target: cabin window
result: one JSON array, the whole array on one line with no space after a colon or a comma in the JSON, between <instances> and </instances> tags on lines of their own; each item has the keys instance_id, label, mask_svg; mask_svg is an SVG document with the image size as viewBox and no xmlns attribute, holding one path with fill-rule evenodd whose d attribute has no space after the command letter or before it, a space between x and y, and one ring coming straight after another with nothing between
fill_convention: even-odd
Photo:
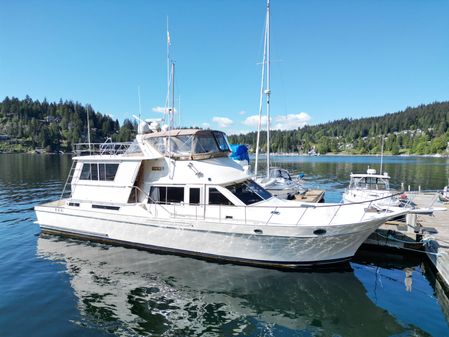
<instances>
[{"instance_id":1,"label":"cabin window","mask_svg":"<svg viewBox=\"0 0 449 337\"><path fill-rule=\"evenodd\" d=\"M166 201L166 187L154 186L152 186L150 190L149 203L165 203Z\"/></svg>"},{"instance_id":2,"label":"cabin window","mask_svg":"<svg viewBox=\"0 0 449 337\"><path fill-rule=\"evenodd\" d=\"M249 205L270 198L271 194L256 183L252 180L248 180L243 182L231 185L225 187L229 190L240 200L247 205Z\"/></svg>"},{"instance_id":3,"label":"cabin window","mask_svg":"<svg viewBox=\"0 0 449 337\"><path fill-rule=\"evenodd\" d=\"M80 180L91 180L110 181L114 181L118 168L119 164L110 164L84 163L82 169L80 176Z\"/></svg>"},{"instance_id":4,"label":"cabin window","mask_svg":"<svg viewBox=\"0 0 449 337\"><path fill-rule=\"evenodd\" d=\"M190 188L189 191L189 203L192 204L199 204L200 202L200 188Z\"/></svg>"},{"instance_id":5,"label":"cabin window","mask_svg":"<svg viewBox=\"0 0 449 337\"><path fill-rule=\"evenodd\" d=\"M166 192L167 198L167 203L180 203L184 201L184 187L167 187L167 194Z\"/></svg>"},{"instance_id":6,"label":"cabin window","mask_svg":"<svg viewBox=\"0 0 449 337\"><path fill-rule=\"evenodd\" d=\"M105 164L105 180L109 181L113 181L115 178L119 165L120 164Z\"/></svg>"},{"instance_id":7,"label":"cabin window","mask_svg":"<svg viewBox=\"0 0 449 337\"><path fill-rule=\"evenodd\" d=\"M184 202L184 187L178 187L156 186L152 186L150 190L150 194L148 202L151 203L179 203Z\"/></svg>"},{"instance_id":8,"label":"cabin window","mask_svg":"<svg viewBox=\"0 0 449 337\"><path fill-rule=\"evenodd\" d=\"M195 146L194 153L204 153L217 152L217 144L214 137L210 134L207 134L203 135L199 135L197 136Z\"/></svg>"},{"instance_id":9,"label":"cabin window","mask_svg":"<svg viewBox=\"0 0 449 337\"><path fill-rule=\"evenodd\" d=\"M221 132L214 131L213 133L218 144L219 149L222 151L231 151L227 140L225 134Z\"/></svg>"},{"instance_id":10,"label":"cabin window","mask_svg":"<svg viewBox=\"0 0 449 337\"><path fill-rule=\"evenodd\" d=\"M209 188L209 204L214 205L233 205L224 195L215 188Z\"/></svg>"}]
</instances>

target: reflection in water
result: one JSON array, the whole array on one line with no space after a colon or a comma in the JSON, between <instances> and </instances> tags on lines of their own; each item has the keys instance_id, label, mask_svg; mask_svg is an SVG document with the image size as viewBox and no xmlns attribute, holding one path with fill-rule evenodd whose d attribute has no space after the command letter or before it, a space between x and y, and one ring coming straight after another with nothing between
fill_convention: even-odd
<instances>
[{"instance_id":1,"label":"reflection in water","mask_svg":"<svg viewBox=\"0 0 449 337\"><path fill-rule=\"evenodd\" d=\"M306 335L333 336L388 336L405 334L408 330L386 311L378 307L367 297L365 289L351 270L339 272L284 272L275 270L219 264L175 256L153 254L143 251L41 235L38 239L38 255L44 259L64 262L70 275L70 283L78 299L78 304L83 320L80 324L101 328L120 335L265 335L286 334L301 331ZM424 333L414 329L419 336Z\"/></svg>"}]
</instances>

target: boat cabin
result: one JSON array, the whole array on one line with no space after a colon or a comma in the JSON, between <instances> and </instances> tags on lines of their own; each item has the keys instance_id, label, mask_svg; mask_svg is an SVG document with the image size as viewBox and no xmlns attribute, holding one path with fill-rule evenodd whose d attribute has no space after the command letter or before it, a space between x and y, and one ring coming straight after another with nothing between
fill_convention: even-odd
<instances>
[{"instance_id":1,"label":"boat cabin","mask_svg":"<svg viewBox=\"0 0 449 337\"><path fill-rule=\"evenodd\" d=\"M140 203L155 205L235 205L239 206L250 205L270 198L273 196L249 178L241 166L229 158L230 148L226 136L223 132L210 130L185 129L149 133L138 135L135 142L119 146L113 143L103 144L91 155L74 157L75 166L71 183L71 202L86 201L100 205L111 205L116 208L119 204ZM95 147L91 146L91 153Z\"/></svg>"},{"instance_id":2,"label":"boat cabin","mask_svg":"<svg viewBox=\"0 0 449 337\"><path fill-rule=\"evenodd\" d=\"M390 177L386 171L384 174L376 174L376 170L372 169L368 169L366 174L350 174L350 180L349 189L374 190L383 190L388 191L390 188L389 183Z\"/></svg>"}]
</instances>

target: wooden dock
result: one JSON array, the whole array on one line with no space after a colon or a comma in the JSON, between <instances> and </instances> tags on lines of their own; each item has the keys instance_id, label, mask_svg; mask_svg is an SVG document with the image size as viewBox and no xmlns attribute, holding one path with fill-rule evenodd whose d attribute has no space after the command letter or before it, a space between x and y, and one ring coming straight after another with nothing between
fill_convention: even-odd
<instances>
[{"instance_id":1,"label":"wooden dock","mask_svg":"<svg viewBox=\"0 0 449 337\"><path fill-rule=\"evenodd\" d=\"M325 192L324 190L316 189L310 189L312 190L308 190L303 194L299 194L295 195L295 200L305 202L314 203L318 203L323 201Z\"/></svg>"},{"instance_id":2,"label":"wooden dock","mask_svg":"<svg viewBox=\"0 0 449 337\"><path fill-rule=\"evenodd\" d=\"M400 222L390 222L382 226L366 240L365 245L370 246L380 246L390 248L396 248L412 252L421 251L425 252L431 262L437 271L437 275L441 280L445 288L449 293L449 204L438 202L438 193L425 193L414 192L407 193L416 205L423 208L432 207L440 210L434 212L433 215L426 215L408 216L408 223Z\"/></svg>"},{"instance_id":3,"label":"wooden dock","mask_svg":"<svg viewBox=\"0 0 449 337\"><path fill-rule=\"evenodd\" d=\"M417 221L424 243L424 247L430 260L437 270L439 275L443 280L447 287L449 288L449 204L436 201L433 206L444 209L443 211L437 211L431 216L418 216ZM418 193L412 196L414 201L418 206L425 207L435 198L435 193Z\"/></svg>"}]
</instances>

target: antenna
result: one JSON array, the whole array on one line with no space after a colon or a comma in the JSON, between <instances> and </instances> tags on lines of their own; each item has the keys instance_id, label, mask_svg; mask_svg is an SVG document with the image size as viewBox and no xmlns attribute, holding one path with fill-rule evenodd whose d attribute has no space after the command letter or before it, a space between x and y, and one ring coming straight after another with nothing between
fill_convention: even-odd
<instances>
[{"instance_id":1,"label":"antenna","mask_svg":"<svg viewBox=\"0 0 449 337\"><path fill-rule=\"evenodd\" d=\"M140 86L138 86L138 93L139 109L139 121L141 117L141 97L140 90Z\"/></svg>"},{"instance_id":2,"label":"antenna","mask_svg":"<svg viewBox=\"0 0 449 337\"><path fill-rule=\"evenodd\" d=\"M181 127L181 96L178 96L178 127Z\"/></svg>"},{"instance_id":3,"label":"antenna","mask_svg":"<svg viewBox=\"0 0 449 337\"><path fill-rule=\"evenodd\" d=\"M383 164L383 158L384 142L384 135L381 135L381 154L380 169L380 173L382 176Z\"/></svg>"},{"instance_id":4,"label":"antenna","mask_svg":"<svg viewBox=\"0 0 449 337\"><path fill-rule=\"evenodd\" d=\"M171 93L172 102L170 112L170 129L173 129L174 127L174 119L175 107L174 84L175 69L175 65L173 61L172 65L172 69L171 74L172 75L171 80L172 86L171 84L172 90L172 95Z\"/></svg>"},{"instance_id":5,"label":"antenna","mask_svg":"<svg viewBox=\"0 0 449 337\"><path fill-rule=\"evenodd\" d=\"M89 113L90 105L88 105L86 106L87 122L87 131L88 143L89 153L91 153L91 143L90 130Z\"/></svg>"}]
</instances>

